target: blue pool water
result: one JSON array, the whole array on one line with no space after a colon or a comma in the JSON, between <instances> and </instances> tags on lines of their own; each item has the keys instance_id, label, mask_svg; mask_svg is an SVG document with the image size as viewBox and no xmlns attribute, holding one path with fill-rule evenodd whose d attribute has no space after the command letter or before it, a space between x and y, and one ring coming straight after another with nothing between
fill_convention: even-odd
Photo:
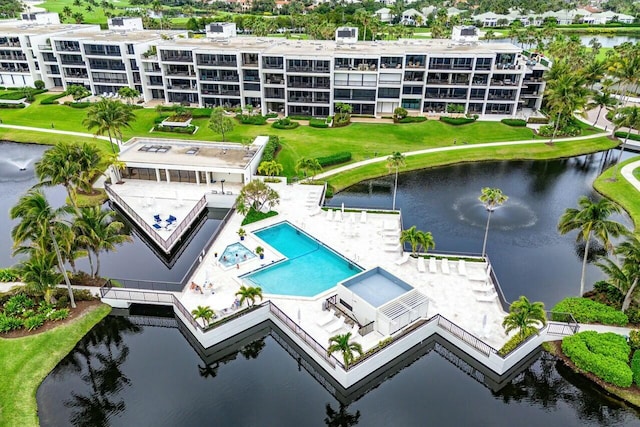
<instances>
[{"instance_id":1,"label":"blue pool water","mask_svg":"<svg viewBox=\"0 0 640 427\"><path fill-rule=\"evenodd\" d=\"M257 232L256 236L288 258L287 260L265 268L243 277L261 287L264 293L310 297L321 293L334 286L339 282L362 271L362 269L336 253L290 224L284 222Z\"/></svg>"},{"instance_id":2,"label":"blue pool water","mask_svg":"<svg viewBox=\"0 0 640 427\"><path fill-rule=\"evenodd\" d=\"M243 245L240 243L234 243L234 244L227 246L222 254L219 258L219 262L226 267L231 267L248 260L256 257L256 255Z\"/></svg>"}]
</instances>

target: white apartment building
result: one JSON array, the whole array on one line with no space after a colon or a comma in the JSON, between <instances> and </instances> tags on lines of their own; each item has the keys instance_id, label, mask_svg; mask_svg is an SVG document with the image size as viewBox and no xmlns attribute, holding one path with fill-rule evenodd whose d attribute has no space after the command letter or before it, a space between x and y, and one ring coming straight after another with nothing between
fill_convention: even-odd
<instances>
[{"instance_id":1,"label":"white apartment building","mask_svg":"<svg viewBox=\"0 0 640 427\"><path fill-rule=\"evenodd\" d=\"M341 28L333 41L246 37L235 37L234 24L209 24L206 38L188 38L185 31L121 30L127 23L117 21L119 30L102 31L95 25L17 25L12 25L0 24L0 85L12 87L32 85L35 80L44 80L46 87L63 89L72 84L84 85L95 95L114 93L124 86L136 88L146 101L157 100L166 103L181 103L200 106L255 106L265 114L270 112L321 117L333 114L336 103L350 103L354 114L377 116L390 115L397 106L405 107L412 114L442 113L455 108L471 114L516 116L521 109L539 110L544 89L543 73L547 69L545 65L522 56L522 49L510 44L478 42L475 27L456 28L454 40L357 41L357 29Z\"/></svg>"}]
</instances>

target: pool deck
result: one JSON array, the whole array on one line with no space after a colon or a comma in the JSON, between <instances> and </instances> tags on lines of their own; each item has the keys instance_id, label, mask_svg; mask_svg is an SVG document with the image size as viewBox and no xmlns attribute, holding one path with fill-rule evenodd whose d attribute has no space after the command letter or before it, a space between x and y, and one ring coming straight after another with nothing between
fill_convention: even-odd
<instances>
[{"instance_id":1,"label":"pool deck","mask_svg":"<svg viewBox=\"0 0 640 427\"><path fill-rule=\"evenodd\" d=\"M366 213L366 221L362 222L361 212L345 212L340 222L329 217L326 211L317 212L322 192L322 186L300 184L290 185L280 184L270 184L280 195L280 204L273 209L281 214L243 227L248 233L242 243L253 252L258 245L265 249L265 259L255 258L239 264L237 268L225 269L218 264L215 254L221 254L228 245L240 241L237 232L244 217L234 212L190 280L200 285L211 282L214 293L206 286L203 295L186 287L178 297L181 302L189 311L199 306L210 306L220 317L234 312L231 308L237 292L242 284L240 276L284 257L256 237L253 231L284 221L288 221L367 270L379 266L415 287L430 299L428 317L440 314L498 350L508 339L501 325L503 319L506 314L497 298L487 301L480 301L492 293L491 288L486 287L486 262L466 262L466 274L459 274L456 262L449 262L449 273L443 273L439 260L436 272L430 272L429 259L425 260L426 272L419 272L417 259L410 258L400 266L395 262L403 257L399 243L400 215L392 213ZM327 316L327 312L322 310L323 300L336 293L334 287L326 292L311 298L271 295L264 294L264 299L272 301L293 320L319 343L326 346L329 338L337 333L347 333L350 328L346 327L332 333L319 326L316 321ZM385 337L375 332L363 336L360 342L365 350L372 347Z\"/></svg>"}]
</instances>

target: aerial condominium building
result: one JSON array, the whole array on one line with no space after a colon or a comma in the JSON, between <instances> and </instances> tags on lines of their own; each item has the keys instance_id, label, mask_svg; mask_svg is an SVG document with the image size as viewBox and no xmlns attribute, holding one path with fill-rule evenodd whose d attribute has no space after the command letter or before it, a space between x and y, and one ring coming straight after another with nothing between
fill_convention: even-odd
<instances>
[{"instance_id":1,"label":"aerial condominium building","mask_svg":"<svg viewBox=\"0 0 640 427\"><path fill-rule=\"evenodd\" d=\"M203 38L191 38L183 31L143 30L140 18L111 18L108 30L101 30L97 25L41 24L30 21L0 23L0 85L10 87L32 85L35 80L43 80L47 88L65 89L70 85L83 85L95 95L112 97L124 86L137 89L145 102L154 101L199 106L254 107L264 114L275 112L290 115L322 117L332 115L337 103L350 104L353 114L376 116L391 115L396 107L404 107L411 114L433 114L452 112L483 115L528 116L540 108L545 84L542 76L550 64L545 59L528 56L517 46L507 43L478 42L478 30L474 27L455 27L451 40L358 41L357 28L339 28L333 41L236 36L235 23L210 23Z\"/></svg>"}]
</instances>

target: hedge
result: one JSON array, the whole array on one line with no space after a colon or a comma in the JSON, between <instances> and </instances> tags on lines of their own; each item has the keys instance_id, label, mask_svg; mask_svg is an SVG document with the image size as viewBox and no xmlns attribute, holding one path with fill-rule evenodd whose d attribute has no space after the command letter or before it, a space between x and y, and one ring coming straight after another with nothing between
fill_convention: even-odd
<instances>
[{"instance_id":1,"label":"hedge","mask_svg":"<svg viewBox=\"0 0 640 427\"><path fill-rule=\"evenodd\" d=\"M599 378L607 382L620 387L629 387L633 380L633 373L628 364L629 348L624 337L614 333L607 333L599 334L594 331L585 331L562 339L562 350L578 368L594 374ZM606 353L598 353L602 351Z\"/></svg>"},{"instance_id":2,"label":"hedge","mask_svg":"<svg viewBox=\"0 0 640 427\"><path fill-rule=\"evenodd\" d=\"M14 91L9 91L5 93L0 94L0 99L9 100L19 100L25 98L25 96L22 90L12 90ZM33 89L32 92L33 95L37 95L45 92L48 90L43 89L37 90L39 89Z\"/></svg>"},{"instance_id":3,"label":"hedge","mask_svg":"<svg viewBox=\"0 0 640 427\"><path fill-rule=\"evenodd\" d=\"M501 122L506 125L516 127L526 127L527 123L527 121L522 119L502 119Z\"/></svg>"},{"instance_id":4,"label":"hedge","mask_svg":"<svg viewBox=\"0 0 640 427\"><path fill-rule=\"evenodd\" d=\"M21 109L26 107L26 105L24 103L14 104L0 103L0 109Z\"/></svg>"},{"instance_id":5,"label":"hedge","mask_svg":"<svg viewBox=\"0 0 640 427\"><path fill-rule=\"evenodd\" d=\"M90 107L93 104L90 102L72 102L68 101L63 104L71 107L74 108L82 109Z\"/></svg>"},{"instance_id":6,"label":"hedge","mask_svg":"<svg viewBox=\"0 0 640 427\"><path fill-rule=\"evenodd\" d=\"M313 118L309 120L309 125L310 127L319 128L327 128L330 126L329 125L326 120L322 119L317 119Z\"/></svg>"},{"instance_id":7,"label":"hedge","mask_svg":"<svg viewBox=\"0 0 640 427\"><path fill-rule=\"evenodd\" d=\"M576 297L571 297L560 300L552 310L552 320L558 320L559 316L554 313L571 313L578 323L599 323L609 325L623 326L629 323L627 315L622 312L611 307L589 299Z\"/></svg>"},{"instance_id":8,"label":"hedge","mask_svg":"<svg viewBox=\"0 0 640 427\"><path fill-rule=\"evenodd\" d=\"M616 131L614 135L618 138L624 140L627 136L627 132L620 131ZM640 141L640 135L638 134L630 133L628 136L628 139L636 141Z\"/></svg>"},{"instance_id":9,"label":"hedge","mask_svg":"<svg viewBox=\"0 0 640 427\"><path fill-rule=\"evenodd\" d=\"M264 117L268 119L275 118L279 117L277 113L269 113L264 116Z\"/></svg>"},{"instance_id":10,"label":"hedge","mask_svg":"<svg viewBox=\"0 0 640 427\"><path fill-rule=\"evenodd\" d=\"M156 125L153 130L159 132L177 133L184 134L192 134L196 131L196 127L192 125L185 127L174 127L168 126Z\"/></svg>"},{"instance_id":11,"label":"hedge","mask_svg":"<svg viewBox=\"0 0 640 427\"><path fill-rule=\"evenodd\" d=\"M633 356L630 365L633 376L634 381L636 385L640 386L640 350L636 350L633 354Z\"/></svg>"},{"instance_id":12,"label":"hedge","mask_svg":"<svg viewBox=\"0 0 640 427\"><path fill-rule=\"evenodd\" d=\"M427 118L422 116L408 116L401 119L394 121L397 123L418 123L422 122L427 121Z\"/></svg>"},{"instance_id":13,"label":"hedge","mask_svg":"<svg viewBox=\"0 0 640 427\"><path fill-rule=\"evenodd\" d=\"M439 120L446 123L451 125L456 126L462 125L475 122L476 119L472 118L462 117L455 117L441 116Z\"/></svg>"},{"instance_id":14,"label":"hedge","mask_svg":"<svg viewBox=\"0 0 640 427\"><path fill-rule=\"evenodd\" d=\"M272 123L272 127L278 129L288 130L297 128L300 124L296 121L292 121L288 118L283 118Z\"/></svg>"},{"instance_id":15,"label":"hedge","mask_svg":"<svg viewBox=\"0 0 640 427\"><path fill-rule=\"evenodd\" d=\"M280 147L279 137L271 135L273 136L269 136L269 140L264 149L262 158L260 162L270 161L274 160L277 152Z\"/></svg>"},{"instance_id":16,"label":"hedge","mask_svg":"<svg viewBox=\"0 0 640 427\"><path fill-rule=\"evenodd\" d=\"M516 349L518 346L532 335L537 333L534 331L528 331L523 339L519 333L515 335L504 344L503 347L498 350L497 354L503 358Z\"/></svg>"},{"instance_id":17,"label":"hedge","mask_svg":"<svg viewBox=\"0 0 640 427\"><path fill-rule=\"evenodd\" d=\"M246 115L242 115L238 114L240 115L236 115L236 119L238 119L242 124L253 125L264 125L266 122L267 118L261 115L251 115L253 116Z\"/></svg>"},{"instance_id":18,"label":"hedge","mask_svg":"<svg viewBox=\"0 0 640 427\"><path fill-rule=\"evenodd\" d=\"M294 115L290 115L289 118L293 120L309 120L309 121L313 119L313 117L312 116L308 116L300 115L302 116Z\"/></svg>"},{"instance_id":19,"label":"hedge","mask_svg":"<svg viewBox=\"0 0 640 427\"><path fill-rule=\"evenodd\" d=\"M163 116L159 116L155 118L154 119L154 124L156 124L156 125L161 123L170 116L161 115Z\"/></svg>"},{"instance_id":20,"label":"hedge","mask_svg":"<svg viewBox=\"0 0 640 427\"><path fill-rule=\"evenodd\" d=\"M59 94L53 95L42 99L40 102L41 105L49 105L58 104L57 100L67 95L65 93L61 93Z\"/></svg>"},{"instance_id":21,"label":"hedge","mask_svg":"<svg viewBox=\"0 0 640 427\"><path fill-rule=\"evenodd\" d=\"M328 156L320 157L316 158L322 167L324 167L338 164L348 162L352 159L352 152L339 152Z\"/></svg>"},{"instance_id":22,"label":"hedge","mask_svg":"<svg viewBox=\"0 0 640 427\"><path fill-rule=\"evenodd\" d=\"M529 117L527 121L527 123L532 124L547 124L549 123L549 119L546 117Z\"/></svg>"}]
</instances>

